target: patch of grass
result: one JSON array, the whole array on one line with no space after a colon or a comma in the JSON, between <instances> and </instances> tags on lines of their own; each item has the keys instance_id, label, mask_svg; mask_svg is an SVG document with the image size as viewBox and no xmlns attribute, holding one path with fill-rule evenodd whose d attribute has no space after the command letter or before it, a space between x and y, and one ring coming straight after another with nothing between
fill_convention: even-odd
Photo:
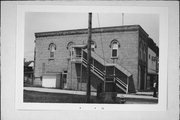
<instances>
[{"instance_id":1,"label":"patch of grass","mask_svg":"<svg viewBox=\"0 0 180 120\"><path fill-rule=\"evenodd\" d=\"M86 101L86 96L80 95L62 94L64 93L50 93L42 92L30 91L26 91L25 89L24 94L24 102L30 102L45 103L85 103Z\"/></svg>"},{"instance_id":2,"label":"patch of grass","mask_svg":"<svg viewBox=\"0 0 180 120\"><path fill-rule=\"evenodd\" d=\"M86 103L86 96L84 95L76 95L72 94L56 93L48 93L44 92L30 91L24 90L24 102L29 102L44 103ZM91 96L91 103L101 103L101 104L103 103L101 99L99 99L95 96ZM110 103L113 104L117 104L117 103L119 104L120 102L116 102L114 103ZM106 104L108 104L107 102Z\"/></svg>"},{"instance_id":3,"label":"patch of grass","mask_svg":"<svg viewBox=\"0 0 180 120\"><path fill-rule=\"evenodd\" d=\"M44 92L30 91L24 90L24 102L39 103L86 103L86 96L84 95L65 94L63 93L48 93ZM137 99L130 98L126 99L125 105L126 104L154 104L158 103L158 100L153 100ZM94 103L103 104L102 100L97 98L96 96L91 96L91 103ZM111 102L107 103L106 101L106 104L122 104L120 98L116 98L116 100L115 102Z\"/></svg>"}]
</instances>

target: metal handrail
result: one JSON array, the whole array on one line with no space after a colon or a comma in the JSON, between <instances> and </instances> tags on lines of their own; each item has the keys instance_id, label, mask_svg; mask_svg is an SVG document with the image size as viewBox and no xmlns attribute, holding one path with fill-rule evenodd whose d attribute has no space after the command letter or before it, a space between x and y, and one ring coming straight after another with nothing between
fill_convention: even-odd
<instances>
[{"instance_id":1,"label":"metal handrail","mask_svg":"<svg viewBox=\"0 0 180 120\"><path fill-rule=\"evenodd\" d=\"M118 81L115 83L119 82L117 83L123 86L123 87L127 89L127 86L122 84L120 81Z\"/></svg>"},{"instance_id":2,"label":"metal handrail","mask_svg":"<svg viewBox=\"0 0 180 120\"><path fill-rule=\"evenodd\" d=\"M91 67L93 71L94 71L98 73L100 76L104 77L104 75L100 72L98 71L100 70L96 69L93 70L93 67Z\"/></svg>"},{"instance_id":3,"label":"metal handrail","mask_svg":"<svg viewBox=\"0 0 180 120\"><path fill-rule=\"evenodd\" d=\"M97 71L104 76L105 76L105 73L103 72L95 66L92 64L91 63L91 67L95 69ZM83 58L83 61L87 64L86 60L87 62L87 60Z\"/></svg>"},{"instance_id":4,"label":"metal handrail","mask_svg":"<svg viewBox=\"0 0 180 120\"><path fill-rule=\"evenodd\" d=\"M99 72L99 75L97 71L95 72L96 71L91 69L92 72L98 76L104 81L104 77L103 79L104 75L103 77ZM85 64L83 65L87 67L87 65ZM92 68L92 67L91 66L91 68Z\"/></svg>"},{"instance_id":5,"label":"metal handrail","mask_svg":"<svg viewBox=\"0 0 180 120\"><path fill-rule=\"evenodd\" d=\"M91 65L91 69L96 72L102 77L106 76L105 75L105 73L104 73L98 69L98 68L93 65ZM85 59L83 57L83 61L87 67L87 63Z\"/></svg>"},{"instance_id":6,"label":"metal handrail","mask_svg":"<svg viewBox=\"0 0 180 120\"><path fill-rule=\"evenodd\" d=\"M127 93L126 89L125 89L118 84L115 84L125 92Z\"/></svg>"},{"instance_id":7,"label":"metal handrail","mask_svg":"<svg viewBox=\"0 0 180 120\"><path fill-rule=\"evenodd\" d=\"M116 77L116 80L119 84L116 83L117 86L122 89L126 94L128 93L128 84L125 83L120 79ZM122 85L121 87L120 85ZM119 84L120 84L120 85ZM123 88L124 87L124 88Z\"/></svg>"},{"instance_id":8,"label":"metal handrail","mask_svg":"<svg viewBox=\"0 0 180 120\"><path fill-rule=\"evenodd\" d=\"M125 87L127 87L127 84L125 83L120 79L116 77L116 80L120 83Z\"/></svg>"},{"instance_id":9,"label":"metal handrail","mask_svg":"<svg viewBox=\"0 0 180 120\"><path fill-rule=\"evenodd\" d=\"M105 76L105 73L103 72L93 65L92 66L91 64L92 68L94 68L94 70L98 71L100 73L104 76Z\"/></svg>"},{"instance_id":10,"label":"metal handrail","mask_svg":"<svg viewBox=\"0 0 180 120\"><path fill-rule=\"evenodd\" d=\"M96 71L91 70L92 72L101 78L101 80L105 81L104 80L104 78L95 72Z\"/></svg>"}]
</instances>

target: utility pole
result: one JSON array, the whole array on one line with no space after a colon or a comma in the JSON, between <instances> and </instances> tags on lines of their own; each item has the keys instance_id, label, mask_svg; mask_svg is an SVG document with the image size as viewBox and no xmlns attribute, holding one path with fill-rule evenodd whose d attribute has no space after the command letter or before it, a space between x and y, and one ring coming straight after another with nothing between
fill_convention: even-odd
<instances>
[{"instance_id":1,"label":"utility pole","mask_svg":"<svg viewBox=\"0 0 180 120\"><path fill-rule=\"evenodd\" d=\"M88 28L88 35L87 50L87 79L88 77L87 82L87 98L86 102L89 103L90 103L91 89L91 78L90 71L91 67L90 69L91 61L91 36L92 22L92 13L89 13Z\"/></svg>"}]
</instances>

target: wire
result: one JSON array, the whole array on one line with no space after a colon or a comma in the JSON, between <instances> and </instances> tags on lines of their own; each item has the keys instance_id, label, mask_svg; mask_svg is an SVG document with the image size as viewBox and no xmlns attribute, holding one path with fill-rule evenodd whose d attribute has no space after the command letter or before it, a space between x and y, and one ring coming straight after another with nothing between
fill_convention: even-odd
<instances>
[{"instance_id":1,"label":"wire","mask_svg":"<svg viewBox=\"0 0 180 120\"><path fill-rule=\"evenodd\" d=\"M105 61L104 48L103 50L104 46L103 48L102 34L102 29L100 28L100 30L101 30L100 35L101 43L103 55L104 65L105 69L104 73L105 71L105 76L106 74L106 68ZM98 13L97 14L98 22L99 28L100 26L100 22ZM104 92L105 90L106 86L105 88L106 84L105 82L106 80L105 81L106 77L104 77Z\"/></svg>"},{"instance_id":2,"label":"wire","mask_svg":"<svg viewBox=\"0 0 180 120\"><path fill-rule=\"evenodd\" d=\"M104 48L103 50L104 46L103 48L102 36L102 32L100 32L101 45L103 54L104 65L105 65L105 61ZM100 28L100 22L98 13L97 12L98 24ZM101 31L103 30L101 29L100 29Z\"/></svg>"}]
</instances>

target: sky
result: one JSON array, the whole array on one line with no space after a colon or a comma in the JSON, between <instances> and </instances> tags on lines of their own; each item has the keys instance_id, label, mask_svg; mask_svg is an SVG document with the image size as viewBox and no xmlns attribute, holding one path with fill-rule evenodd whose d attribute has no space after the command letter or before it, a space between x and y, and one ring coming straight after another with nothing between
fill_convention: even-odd
<instances>
[{"instance_id":1,"label":"sky","mask_svg":"<svg viewBox=\"0 0 180 120\"><path fill-rule=\"evenodd\" d=\"M36 12L30 12L25 14L25 41L24 48L25 48L24 52L24 56L28 62L28 60L33 60L34 58L34 46L35 46L34 42L35 38L34 33L39 32L55 31L68 30L75 29L88 28L88 13L50 13L44 12L40 13ZM141 26L149 35L154 41L158 46L159 44L159 16L156 14L128 14L124 13L124 25L141 25ZM92 13L92 28L97 27L120 26L122 25L122 13Z\"/></svg>"}]
</instances>

